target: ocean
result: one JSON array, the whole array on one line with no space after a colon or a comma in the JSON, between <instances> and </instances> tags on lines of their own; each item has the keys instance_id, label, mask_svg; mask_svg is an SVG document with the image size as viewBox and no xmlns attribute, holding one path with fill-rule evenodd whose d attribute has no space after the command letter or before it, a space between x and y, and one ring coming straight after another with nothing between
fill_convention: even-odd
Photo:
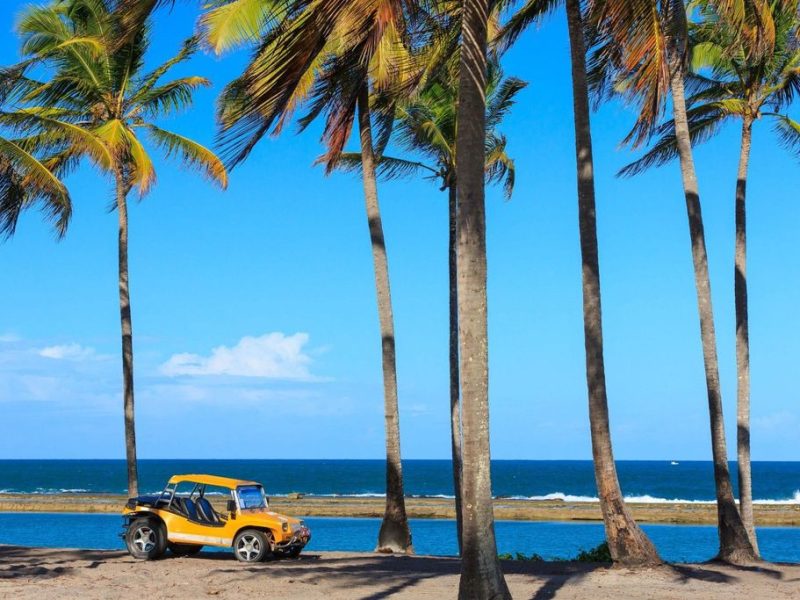
<instances>
[{"instance_id":1,"label":"ocean","mask_svg":"<svg viewBox=\"0 0 800 600\"><path fill-rule=\"evenodd\" d=\"M209 473L263 482L269 495L278 496L296 492L322 496L381 496L385 485L385 463L381 460L177 460L139 460L140 490L146 494L160 490L171 475L179 473ZM0 493L50 494L67 492L82 493L126 493L126 477L125 462L121 460L0 460ZM492 461L493 492L496 497L588 501L597 500L592 461ZM631 502L712 502L714 498L713 470L711 461L620 461L616 464L624 496ZM753 494L757 503L800 503L800 462L753 462ZM447 460L408 460L403 462L406 493L410 496L453 497L451 462ZM735 486L736 464L730 463Z\"/></svg>"},{"instance_id":2,"label":"ocean","mask_svg":"<svg viewBox=\"0 0 800 600\"><path fill-rule=\"evenodd\" d=\"M143 493L160 490L169 476L178 473L210 473L261 481L272 497L297 492L313 495L343 496L348 495L381 496L385 477L383 460L144 460L140 462L140 487ZM0 460L0 493L126 493L125 462L120 460ZM101 549L122 549L120 516L105 514L0 513L0 544ZM591 461L493 461L492 468L494 494L499 497L532 498L561 498L571 501L590 501L596 497ZM618 467L622 488L630 501L659 502L712 502L714 495L711 462L667 461L619 461ZM549 559L574 557L581 549L591 549L605 539L601 523L496 522L498 551L502 553L537 553ZM709 526L679 525L643 525L664 559L677 562L696 562L711 559L717 550L716 528ZM380 523L379 519L306 517L314 536L307 550L373 551ZM800 462L757 462L753 464L754 496L759 503L800 503ZM407 495L452 497L451 462L435 460L403 461ZM414 546L418 554L456 555L455 524L448 520L411 519ZM757 530L763 558L777 562L800 562L800 527L762 527Z\"/></svg>"}]
</instances>

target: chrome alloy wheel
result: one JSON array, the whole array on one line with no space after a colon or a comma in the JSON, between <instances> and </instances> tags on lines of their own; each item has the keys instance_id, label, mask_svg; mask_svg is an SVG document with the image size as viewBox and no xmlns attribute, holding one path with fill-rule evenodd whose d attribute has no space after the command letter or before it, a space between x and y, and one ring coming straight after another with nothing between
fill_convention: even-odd
<instances>
[{"instance_id":1,"label":"chrome alloy wheel","mask_svg":"<svg viewBox=\"0 0 800 600\"><path fill-rule=\"evenodd\" d=\"M136 549L142 552L147 553L151 551L156 545L156 533L150 526L141 526L135 531L133 539L133 543Z\"/></svg>"},{"instance_id":2,"label":"chrome alloy wheel","mask_svg":"<svg viewBox=\"0 0 800 600\"><path fill-rule=\"evenodd\" d=\"M236 548L237 555L243 560L247 562L253 562L262 552L262 541L256 536L252 534L244 534L239 539Z\"/></svg>"}]
</instances>

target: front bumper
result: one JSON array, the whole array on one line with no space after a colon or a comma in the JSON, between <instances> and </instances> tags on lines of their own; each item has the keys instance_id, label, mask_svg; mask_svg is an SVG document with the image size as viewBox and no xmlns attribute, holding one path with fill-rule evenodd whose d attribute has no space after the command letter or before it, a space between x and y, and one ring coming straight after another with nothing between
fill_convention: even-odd
<instances>
[{"instance_id":1,"label":"front bumper","mask_svg":"<svg viewBox=\"0 0 800 600\"><path fill-rule=\"evenodd\" d=\"M303 526L292 531L291 536L279 542L275 545L276 549L282 550L296 548L303 548L311 540L311 530L307 527Z\"/></svg>"}]
</instances>

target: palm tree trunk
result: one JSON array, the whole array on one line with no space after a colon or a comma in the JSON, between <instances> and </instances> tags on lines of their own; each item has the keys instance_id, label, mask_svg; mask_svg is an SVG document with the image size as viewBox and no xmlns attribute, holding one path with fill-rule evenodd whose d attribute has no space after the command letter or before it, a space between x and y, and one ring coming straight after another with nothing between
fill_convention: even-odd
<instances>
[{"instance_id":1,"label":"palm tree trunk","mask_svg":"<svg viewBox=\"0 0 800 600\"><path fill-rule=\"evenodd\" d=\"M510 599L510 594L501 570L497 554L492 501L489 422L486 235L484 186L485 138L485 91L487 64L486 52L488 0L465 0L463 4L456 148L457 212L457 256L462 428L462 554L459 596L461 600Z\"/></svg>"},{"instance_id":2,"label":"palm tree trunk","mask_svg":"<svg viewBox=\"0 0 800 600\"><path fill-rule=\"evenodd\" d=\"M462 467L461 460L461 415L459 382L458 321L457 260L456 244L457 238L457 192L454 182L449 182L448 186L449 206L449 243L448 248L449 262L449 347L451 442L452 463L454 484L455 507L459 555L462 549L461 478Z\"/></svg>"},{"instance_id":3,"label":"palm tree trunk","mask_svg":"<svg viewBox=\"0 0 800 600\"><path fill-rule=\"evenodd\" d=\"M681 57L671 61L670 83L672 95L676 138L688 217L694 269L708 400L718 516L718 529L720 545L718 560L735 564L750 562L757 559L734 500L728 463L717 355L708 262L699 194L694 164L686 110L684 83L684 67Z\"/></svg>"},{"instance_id":4,"label":"palm tree trunk","mask_svg":"<svg viewBox=\"0 0 800 600\"><path fill-rule=\"evenodd\" d=\"M382 362L384 391L387 467L386 478L386 507L378 538L377 552L413 552L405 506L401 458L394 330L387 257L378 200L374 152L372 142L368 87L364 83L358 97L358 116L362 162L362 175L374 266L382 347Z\"/></svg>"},{"instance_id":5,"label":"palm tree trunk","mask_svg":"<svg viewBox=\"0 0 800 600\"><path fill-rule=\"evenodd\" d=\"M743 120L739 165L737 177L735 208L735 263L734 276L736 327L737 393L737 455L740 510L743 523L754 551L758 555L758 548L753 514L750 445L750 377L748 303L746 272L746 185L752 134L752 118L746 115Z\"/></svg>"},{"instance_id":6,"label":"palm tree trunk","mask_svg":"<svg viewBox=\"0 0 800 600\"><path fill-rule=\"evenodd\" d=\"M661 562L655 547L635 522L624 501L617 476L612 448L604 367L600 286L595 197L588 89L586 77L585 47L580 0L566 0L572 71L574 121L575 131L581 255L582 261L583 304L587 379L592 446L596 481L609 549L614 561L626 565L653 565Z\"/></svg>"},{"instance_id":7,"label":"palm tree trunk","mask_svg":"<svg viewBox=\"0 0 800 600\"><path fill-rule=\"evenodd\" d=\"M119 165L115 171L116 200L119 224L118 243L119 289L122 351L123 391L124 425L128 483L128 493L130 497L138 497L138 476L135 431L133 363L132 324L129 287L128 256L128 230L127 197L130 187L126 180L123 167Z\"/></svg>"}]
</instances>

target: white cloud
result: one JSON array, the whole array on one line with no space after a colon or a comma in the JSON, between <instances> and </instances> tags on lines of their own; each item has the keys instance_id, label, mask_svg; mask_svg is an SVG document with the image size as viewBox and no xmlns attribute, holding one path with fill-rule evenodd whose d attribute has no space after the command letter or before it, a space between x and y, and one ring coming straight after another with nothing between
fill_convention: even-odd
<instances>
[{"instance_id":1,"label":"white cloud","mask_svg":"<svg viewBox=\"0 0 800 600\"><path fill-rule=\"evenodd\" d=\"M69 360L80 361L95 357L95 351L93 348L81 346L80 344L74 343L73 344L59 345L45 347L39 351L39 355L46 358L61 360Z\"/></svg>"},{"instance_id":2,"label":"white cloud","mask_svg":"<svg viewBox=\"0 0 800 600\"><path fill-rule=\"evenodd\" d=\"M12 343L16 342L21 341L20 337L12 333L7 333L3 334L0 334L0 343Z\"/></svg>"},{"instance_id":3,"label":"white cloud","mask_svg":"<svg viewBox=\"0 0 800 600\"><path fill-rule=\"evenodd\" d=\"M214 348L209 356L186 353L175 354L161 366L161 372L168 376L178 376L185 375L198 376L221 375L268 378L272 379L309 380L315 379L309 372L311 358L304 352L303 348L310 338L307 333L298 333L288 336L280 332L275 332L256 337L248 336L243 338L233 347L221 346Z\"/></svg>"},{"instance_id":4,"label":"white cloud","mask_svg":"<svg viewBox=\"0 0 800 600\"><path fill-rule=\"evenodd\" d=\"M764 432L772 432L787 428L795 429L796 425L797 415L785 410L761 416L754 416L752 420L752 429Z\"/></svg>"},{"instance_id":5,"label":"white cloud","mask_svg":"<svg viewBox=\"0 0 800 600\"><path fill-rule=\"evenodd\" d=\"M417 403L413 404L406 409L409 414L413 417L416 417L428 415L431 411L429 406L425 404Z\"/></svg>"}]
</instances>

